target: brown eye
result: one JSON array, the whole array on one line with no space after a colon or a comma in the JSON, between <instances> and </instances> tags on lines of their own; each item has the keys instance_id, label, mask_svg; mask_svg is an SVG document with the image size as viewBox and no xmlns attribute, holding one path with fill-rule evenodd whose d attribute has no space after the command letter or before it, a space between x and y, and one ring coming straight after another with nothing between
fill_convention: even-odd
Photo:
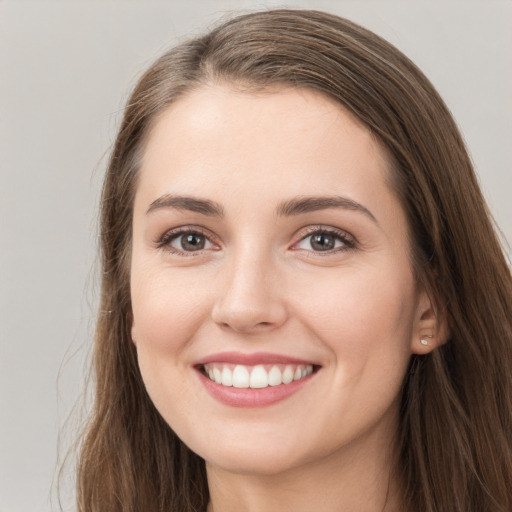
<instances>
[{"instance_id":1,"label":"brown eye","mask_svg":"<svg viewBox=\"0 0 512 512\"><path fill-rule=\"evenodd\" d=\"M325 251L334 249L336 240L334 236L329 234L317 234L310 237L310 242L311 248L317 251Z\"/></svg>"},{"instance_id":2,"label":"brown eye","mask_svg":"<svg viewBox=\"0 0 512 512\"><path fill-rule=\"evenodd\" d=\"M161 245L166 246L171 250L178 252L194 252L211 249L213 245L206 235L199 232L188 231L188 232L175 233L168 237Z\"/></svg>"},{"instance_id":3,"label":"brown eye","mask_svg":"<svg viewBox=\"0 0 512 512\"><path fill-rule=\"evenodd\" d=\"M343 232L324 230L317 230L302 238L293 248L315 252L336 252L354 247L354 243L349 235Z\"/></svg>"},{"instance_id":4,"label":"brown eye","mask_svg":"<svg viewBox=\"0 0 512 512\"><path fill-rule=\"evenodd\" d=\"M186 251L192 251L201 250L205 248L206 242L206 237L203 235L195 233L186 234L182 235L177 239L181 246L180 248Z\"/></svg>"}]
</instances>

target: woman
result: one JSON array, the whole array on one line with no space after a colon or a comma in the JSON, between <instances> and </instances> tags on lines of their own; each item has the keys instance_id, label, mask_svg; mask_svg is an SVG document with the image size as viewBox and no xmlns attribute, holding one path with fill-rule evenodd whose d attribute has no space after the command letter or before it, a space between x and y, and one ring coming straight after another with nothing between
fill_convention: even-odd
<instances>
[{"instance_id":1,"label":"woman","mask_svg":"<svg viewBox=\"0 0 512 512\"><path fill-rule=\"evenodd\" d=\"M444 103L422 73L391 45L361 27L337 17L314 11L277 10L241 16L164 54L142 77L128 102L104 184L102 206L102 298L94 358L97 387L95 409L84 436L78 473L79 509L85 511L363 510L368 511L511 511L512 458L511 443L512 281L461 137Z\"/></svg>"}]
</instances>

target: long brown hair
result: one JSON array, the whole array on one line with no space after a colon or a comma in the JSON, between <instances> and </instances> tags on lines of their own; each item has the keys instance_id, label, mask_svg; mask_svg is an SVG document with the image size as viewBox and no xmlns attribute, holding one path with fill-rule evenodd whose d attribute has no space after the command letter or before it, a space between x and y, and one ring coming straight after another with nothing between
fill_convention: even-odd
<instances>
[{"instance_id":1,"label":"long brown hair","mask_svg":"<svg viewBox=\"0 0 512 512\"><path fill-rule=\"evenodd\" d=\"M129 271L133 198L145 140L156 119L172 102L204 84L227 81L248 90L282 85L312 88L336 99L369 128L392 155L393 186L408 217L415 275L429 291L439 312L448 318L451 334L447 343L427 356L413 356L403 387L399 439L401 448L399 473L405 485L404 509L419 512L511 512L512 502L512 279L464 144L449 111L429 81L409 59L380 37L342 18L316 11L274 10L243 15L228 21L204 36L183 43L159 58L141 78L129 99L104 182L101 211L102 288L94 351L95 405L82 439L78 473L78 503L80 512L179 512L204 511L209 500L204 462L184 445L155 410L144 388L130 334L131 311Z\"/></svg>"}]
</instances>

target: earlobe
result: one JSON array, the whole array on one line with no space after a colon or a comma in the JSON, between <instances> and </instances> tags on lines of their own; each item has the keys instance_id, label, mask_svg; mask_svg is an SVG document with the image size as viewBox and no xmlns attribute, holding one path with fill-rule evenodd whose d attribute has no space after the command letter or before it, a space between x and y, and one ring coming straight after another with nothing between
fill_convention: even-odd
<instances>
[{"instance_id":1,"label":"earlobe","mask_svg":"<svg viewBox=\"0 0 512 512\"><path fill-rule=\"evenodd\" d=\"M449 336L449 330L447 316L446 312L441 312L436 307L433 300L426 291L422 291L418 303L417 319L412 341L411 346L411 353L419 355L424 355L431 352L445 343Z\"/></svg>"}]
</instances>

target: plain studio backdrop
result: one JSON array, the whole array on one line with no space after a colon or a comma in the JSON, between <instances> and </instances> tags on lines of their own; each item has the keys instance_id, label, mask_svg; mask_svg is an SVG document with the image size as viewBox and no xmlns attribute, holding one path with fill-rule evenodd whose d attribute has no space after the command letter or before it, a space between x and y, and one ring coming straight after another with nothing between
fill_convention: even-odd
<instances>
[{"instance_id":1,"label":"plain studio backdrop","mask_svg":"<svg viewBox=\"0 0 512 512\"><path fill-rule=\"evenodd\" d=\"M86 361L93 334L98 278L95 266L98 195L106 157L122 115L122 105L137 76L162 51L189 34L197 34L231 12L277 6L314 8L345 16L382 35L415 61L439 90L461 127L492 212L509 244L512 240L512 3L508 0L415 1L355 0L265 2L205 0L131 1L56 1L0 0L0 443L0 512L45 512L59 509L52 486L55 469L76 433L81 408L65 423L84 388ZM73 479L69 469L63 478L64 489L72 487ZM62 507L72 508L72 496L68 493Z\"/></svg>"}]
</instances>

